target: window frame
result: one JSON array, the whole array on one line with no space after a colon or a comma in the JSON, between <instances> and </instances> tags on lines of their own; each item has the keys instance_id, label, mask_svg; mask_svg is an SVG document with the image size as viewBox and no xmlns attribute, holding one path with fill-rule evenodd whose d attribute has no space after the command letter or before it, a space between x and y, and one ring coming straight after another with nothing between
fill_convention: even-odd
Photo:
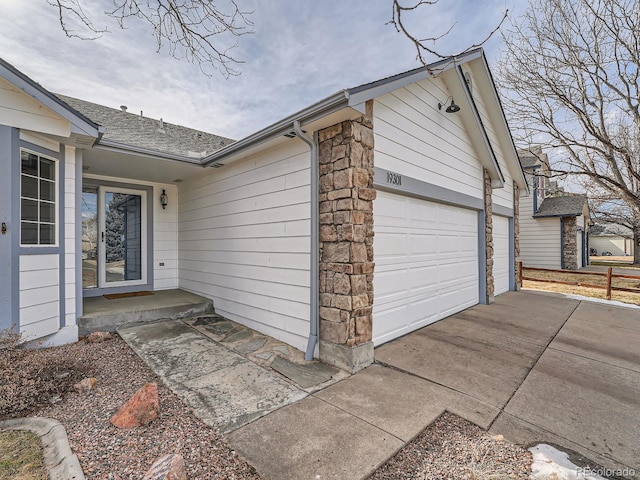
<instances>
[{"instance_id":1,"label":"window frame","mask_svg":"<svg viewBox=\"0 0 640 480\"><path fill-rule=\"evenodd\" d=\"M59 247L60 215L59 211L60 203L59 193L60 173L60 159L50 155L45 154L33 149L21 146L19 150L19 226L19 241L20 247L27 248L55 248ZM31 175L23 172L22 167L22 159L23 153L34 155L38 158L38 169L37 176ZM38 221L23 220L23 210L22 201L25 200L37 201ZM38 194L37 199L23 196L23 177L33 178L37 179L38 185ZM37 225L37 243L23 243L22 223L28 223ZM40 219L41 211L40 202L53 203L54 217L53 222L42 222ZM53 183L53 201L41 200L40 183L42 180ZM53 243L41 243L40 234L40 225L53 225ZM41 158L53 162L53 180L41 176L40 167L40 162Z\"/></svg>"}]
</instances>

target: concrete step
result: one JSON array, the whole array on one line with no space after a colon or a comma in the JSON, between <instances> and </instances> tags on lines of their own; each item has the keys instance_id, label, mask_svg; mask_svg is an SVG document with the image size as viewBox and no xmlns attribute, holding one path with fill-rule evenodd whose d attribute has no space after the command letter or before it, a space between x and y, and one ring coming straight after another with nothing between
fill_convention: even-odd
<instances>
[{"instance_id":1,"label":"concrete step","mask_svg":"<svg viewBox=\"0 0 640 480\"><path fill-rule=\"evenodd\" d=\"M84 313L78 320L78 336L85 336L95 331L114 331L119 327L146 323L163 319L176 319L196 316L201 314L214 312L212 300L181 290L154 291L154 295L124 298L111 300L101 297L85 298L83 303Z\"/></svg>"}]
</instances>

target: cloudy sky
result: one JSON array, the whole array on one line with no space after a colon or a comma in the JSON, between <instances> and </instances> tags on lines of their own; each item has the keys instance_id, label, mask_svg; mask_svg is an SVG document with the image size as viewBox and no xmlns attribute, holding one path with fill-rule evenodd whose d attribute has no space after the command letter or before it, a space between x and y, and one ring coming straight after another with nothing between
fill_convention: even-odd
<instances>
[{"instance_id":1,"label":"cloudy sky","mask_svg":"<svg viewBox=\"0 0 640 480\"><path fill-rule=\"evenodd\" d=\"M392 14L392 0L236 0L243 9L253 11L254 33L240 38L233 55L244 62L238 66L241 76L225 78L221 75L204 76L197 65L173 59L165 52L156 53L157 47L151 32L143 24L132 22L124 31L102 14L113 0L79 0L97 27L107 27L111 32L95 40L68 39L61 30L56 10L44 0L0 0L0 56L49 90L116 108L126 104L131 112L144 111L144 115L237 139L241 138L337 91L418 67L415 51L410 41L387 24ZM455 24L451 33L436 45L441 52L455 53L482 39L494 28L507 8L511 18L516 18L526 7L526 0L442 0L436 6L424 6L410 14L407 23L416 34L423 37L441 34ZM501 46L500 36L496 35L485 46L490 63L498 58Z\"/></svg>"}]
</instances>

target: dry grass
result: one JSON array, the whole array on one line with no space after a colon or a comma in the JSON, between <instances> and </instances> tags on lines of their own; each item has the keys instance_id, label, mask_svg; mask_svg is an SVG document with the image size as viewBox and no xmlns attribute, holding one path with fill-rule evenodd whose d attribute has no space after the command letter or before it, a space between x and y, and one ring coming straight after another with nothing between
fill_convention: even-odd
<instances>
[{"instance_id":1,"label":"dry grass","mask_svg":"<svg viewBox=\"0 0 640 480\"><path fill-rule=\"evenodd\" d=\"M523 447L510 443L483 430L479 427L453 414L445 412L412 441L373 473L369 480L451 480L527 480L531 471L531 454Z\"/></svg>"},{"instance_id":2,"label":"dry grass","mask_svg":"<svg viewBox=\"0 0 640 480\"><path fill-rule=\"evenodd\" d=\"M86 367L76 360L71 353L70 346L37 349L33 348L23 348L20 344L20 335L12 331L0 330L0 383L0 418L24 416L40 405L58 401L72 388L73 384L81 380L86 372Z\"/></svg>"},{"instance_id":3,"label":"dry grass","mask_svg":"<svg viewBox=\"0 0 640 480\"><path fill-rule=\"evenodd\" d=\"M523 287L538 290L580 295L595 298L606 299L606 289L590 288L581 286L523 280ZM523 268L523 275L526 277L547 280L558 280L568 282L576 282L606 286L606 277L597 275L583 275L566 273L539 271ZM622 292L613 290L611 299L622 302L631 304L640 305L640 294L628 292ZM627 288L640 288L640 280L617 278L612 278L612 285Z\"/></svg>"},{"instance_id":4,"label":"dry grass","mask_svg":"<svg viewBox=\"0 0 640 480\"><path fill-rule=\"evenodd\" d=\"M617 267L629 268L631 269L640 270L640 265L634 264L633 261L633 256L590 256L589 264L592 265L608 266Z\"/></svg>"},{"instance_id":5,"label":"dry grass","mask_svg":"<svg viewBox=\"0 0 640 480\"><path fill-rule=\"evenodd\" d=\"M21 431L0 431L0 480L44 480L48 477L43 464L43 456L39 437L31 432Z\"/></svg>"}]
</instances>

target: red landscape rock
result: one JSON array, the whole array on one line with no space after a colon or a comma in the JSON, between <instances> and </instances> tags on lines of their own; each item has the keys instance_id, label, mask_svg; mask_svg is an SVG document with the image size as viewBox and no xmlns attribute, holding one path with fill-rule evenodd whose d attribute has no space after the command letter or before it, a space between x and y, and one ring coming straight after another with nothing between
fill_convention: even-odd
<instances>
[{"instance_id":1,"label":"red landscape rock","mask_svg":"<svg viewBox=\"0 0 640 480\"><path fill-rule=\"evenodd\" d=\"M142 387L111 417L110 421L114 426L125 429L143 426L157 418L159 410L159 403L157 382L146 384Z\"/></svg>"},{"instance_id":2,"label":"red landscape rock","mask_svg":"<svg viewBox=\"0 0 640 480\"><path fill-rule=\"evenodd\" d=\"M95 389L95 388L97 384L97 379L92 377L88 378L84 378L81 382L75 384L74 387L77 391L81 393L85 393L91 390Z\"/></svg>"},{"instance_id":3,"label":"red landscape rock","mask_svg":"<svg viewBox=\"0 0 640 480\"><path fill-rule=\"evenodd\" d=\"M178 454L169 454L158 458L147 472L143 478L143 480L187 480L185 466L183 457Z\"/></svg>"}]
</instances>

